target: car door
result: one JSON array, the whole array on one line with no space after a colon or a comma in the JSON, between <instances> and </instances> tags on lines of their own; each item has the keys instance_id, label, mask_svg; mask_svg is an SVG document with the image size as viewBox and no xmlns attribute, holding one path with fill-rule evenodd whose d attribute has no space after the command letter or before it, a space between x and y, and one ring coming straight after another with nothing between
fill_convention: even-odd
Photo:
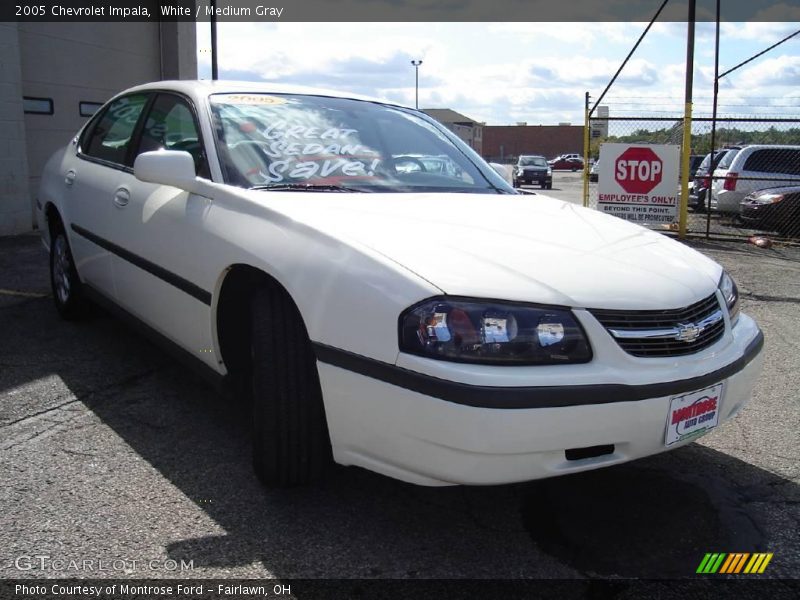
<instances>
[{"instance_id":1,"label":"car door","mask_svg":"<svg viewBox=\"0 0 800 600\"><path fill-rule=\"evenodd\" d=\"M130 162L131 140L149 97L146 93L125 95L111 102L80 136L73 160L68 163L64 178L65 191L63 208L69 227L68 233L74 258L82 280L111 299L116 296L112 272L112 249L116 243L112 229L111 219L113 206L120 201L118 194L121 187L133 177Z\"/></svg>"},{"instance_id":2,"label":"car door","mask_svg":"<svg viewBox=\"0 0 800 600\"><path fill-rule=\"evenodd\" d=\"M210 313L211 291L197 284L205 277L203 255L210 250L204 242L203 227L212 202L208 199L173 187L143 182L134 178L126 189L128 200L124 206L116 205L112 216L114 237L125 251L113 257L113 268L119 304L146 324L201 359L212 365ZM162 149L187 151L194 157L197 174L209 177L205 151L194 109L189 99L173 93L159 92L150 106L142 124L133 154Z\"/></svg>"}]
</instances>

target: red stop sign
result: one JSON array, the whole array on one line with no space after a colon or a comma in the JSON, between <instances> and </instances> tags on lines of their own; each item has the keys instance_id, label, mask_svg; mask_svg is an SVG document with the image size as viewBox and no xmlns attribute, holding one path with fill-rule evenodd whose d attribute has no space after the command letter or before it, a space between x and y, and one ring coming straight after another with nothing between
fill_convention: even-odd
<instances>
[{"instance_id":1,"label":"red stop sign","mask_svg":"<svg viewBox=\"0 0 800 600\"><path fill-rule=\"evenodd\" d=\"M652 149L645 147L634 147L626 149L615 161L615 179L626 192L638 194L647 194L661 182L662 178L663 164L661 160Z\"/></svg>"}]
</instances>

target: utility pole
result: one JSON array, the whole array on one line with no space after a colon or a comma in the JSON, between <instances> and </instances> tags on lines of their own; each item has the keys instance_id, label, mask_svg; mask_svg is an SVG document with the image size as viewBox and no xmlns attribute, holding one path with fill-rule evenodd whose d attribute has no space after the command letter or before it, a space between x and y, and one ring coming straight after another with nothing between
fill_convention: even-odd
<instances>
[{"instance_id":1,"label":"utility pole","mask_svg":"<svg viewBox=\"0 0 800 600\"><path fill-rule=\"evenodd\" d=\"M411 64L415 67L415 108L419 109L418 95L419 89L419 75L418 77L419 70L419 66L424 62L421 60L410 60Z\"/></svg>"},{"instance_id":2,"label":"utility pole","mask_svg":"<svg viewBox=\"0 0 800 600\"><path fill-rule=\"evenodd\" d=\"M696 0L689 0L688 5L687 28L687 45L685 87L685 108L683 125L682 153L681 158L681 189L679 209L679 235L680 239L685 239L688 215L688 190L689 168L689 158L691 151L691 124L692 118L693 84L694 54L696 10Z\"/></svg>"},{"instance_id":3,"label":"utility pole","mask_svg":"<svg viewBox=\"0 0 800 600\"><path fill-rule=\"evenodd\" d=\"M211 80L217 80L218 78L217 41L216 3L216 0L209 0L209 5L211 9L210 23L211 37Z\"/></svg>"}]
</instances>

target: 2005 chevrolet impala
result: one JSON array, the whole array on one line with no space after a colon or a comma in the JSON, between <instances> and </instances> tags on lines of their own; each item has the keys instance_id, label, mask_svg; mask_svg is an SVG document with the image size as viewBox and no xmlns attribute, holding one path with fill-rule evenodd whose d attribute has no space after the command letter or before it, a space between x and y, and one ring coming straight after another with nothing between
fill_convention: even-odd
<instances>
[{"instance_id":1,"label":"2005 chevrolet impala","mask_svg":"<svg viewBox=\"0 0 800 600\"><path fill-rule=\"evenodd\" d=\"M543 196L520 195L456 136L420 112L377 100L305 88L217 82L159 82L132 88L111 99L46 166L38 199L40 225L49 249L55 305L65 318L77 317L87 299L118 308L253 403L254 469L270 485L302 484L317 475L331 459L419 484L493 484L553 476L620 463L686 444L737 414L749 399L759 368L763 337L754 321L740 312L736 285L717 263L662 235L612 217Z\"/></svg>"}]
</instances>

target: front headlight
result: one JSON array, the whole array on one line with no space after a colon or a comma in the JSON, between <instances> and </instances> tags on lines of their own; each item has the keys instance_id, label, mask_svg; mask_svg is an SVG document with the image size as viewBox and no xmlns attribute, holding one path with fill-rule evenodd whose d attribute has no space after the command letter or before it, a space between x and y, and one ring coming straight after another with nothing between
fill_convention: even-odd
<instances>
[{"instance_id":1,"label":"front headlight","mask_svg":"<svg viewBox=\"0 0 800 600\"><path fill-rule=\"evenodd\" d=\"M780 202L784 199L784 195L776 193L768 193L756 195L751 198L755 203L760 204L772 204Z\"/></svg>"},{"instance_id":2,"label":"front headlight","mask_svg":"<svg viewBox=\"0 0 800 600\"><path fill-rule=\"evenodd\" d=\"M739 296L738 289L735 283L728 273L723 271L719 284L719 288L725 300L729 313L731 324L733 327L738 319L739 311Z\"/></svg>"},{"instance_id":3,"label":"front headlight","mask_svg":"<svg viewBox=\"0 0 800 600\"><path fill-rule=\"evenodd\" d=\"M399 343L401 351L434 359L462 362L498 365L538 365L588 362L592 357L592 352L582 328L567 308L529 305L500 301L441 298L427 300L405 311L399 318Z\"/></svg>"},{"instance_id":4,"label":"front headlight","mask_svg":"<svg viewBox=\"0 0 800 600\"><path fill-rule=\"evenodd\" d=\"M553 172L551 167L548 167L547 170L547 175L552 175L552 171Z\"/></svg>"}]
</instances>

